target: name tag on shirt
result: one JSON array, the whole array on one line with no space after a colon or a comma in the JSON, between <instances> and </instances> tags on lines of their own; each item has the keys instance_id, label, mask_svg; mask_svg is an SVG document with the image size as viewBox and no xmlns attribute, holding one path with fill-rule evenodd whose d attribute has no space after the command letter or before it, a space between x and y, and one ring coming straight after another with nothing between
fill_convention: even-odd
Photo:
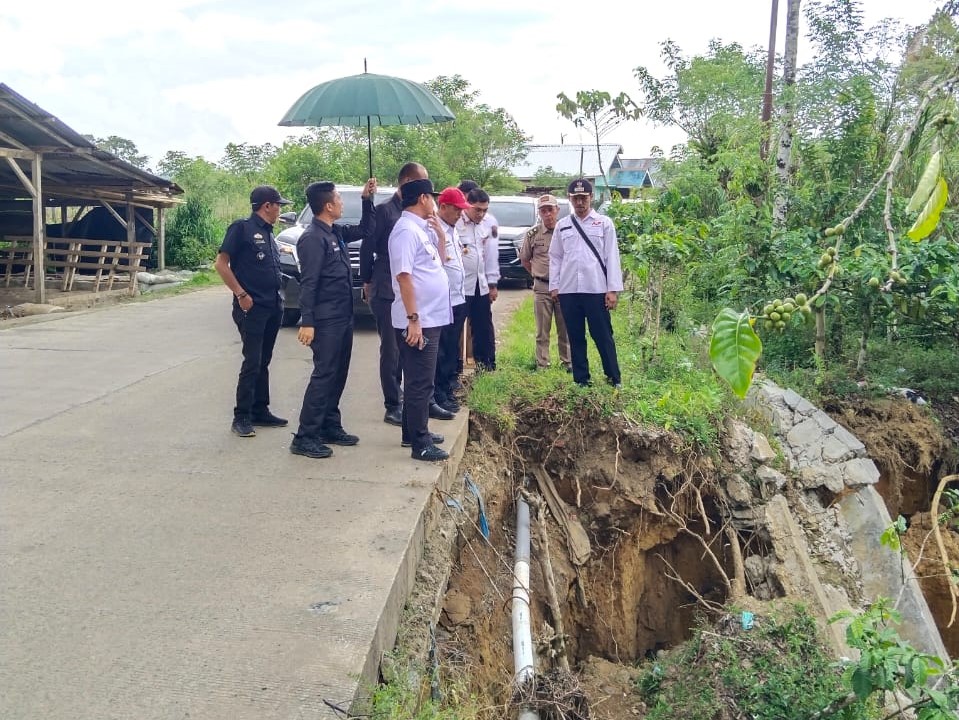
<instances>
[{"instance_id":1,"label":"name tag on shirt","mask_svg":"<svg viewBox=\"0 0 959 720\"><path fill-rule=\"evenodd\" d=\"M257 244L264 244L266 241L264 237L261 233L255 233L253 236L254 242Z\"/></svg>"}]
</instances>

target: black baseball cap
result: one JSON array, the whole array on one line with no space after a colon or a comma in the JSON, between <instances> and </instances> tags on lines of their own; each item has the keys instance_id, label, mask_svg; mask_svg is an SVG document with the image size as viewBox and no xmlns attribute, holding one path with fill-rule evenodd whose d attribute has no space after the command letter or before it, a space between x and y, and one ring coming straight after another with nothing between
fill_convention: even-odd
<instances>
[{"instance_id":1,"label":"black baseball cap","mask_svg":"<svg viewBox=\"0 0 959 720\"><path fill-rule=\"evenodd\" d=\"M419 179L405 183L400 187L401 193L402 205L404 208L415 204L423 194L439 195L434 190L432 183L429 179Z\"/></svg>"},{"instance_id":2,"label":"black baseball cap","mask_svg":"<svg viewBox=\"0 0 959 720\"><path fill-rule=\"evenodd\" d=\"M567 190L568 195L574 195L593 194L593 187L591 183L584 178L579 178L570 183Z\"/></svg>"},{"instance_id":3,"label":"black baseball cap","mask_svg":"<svg viewBox=\"0 0 959 720\"><path fill-rule=\"evenodd\" d=\"M288 205L293 203L290 200L283 198L280 194L274 187L266 185L262 185L254 188L250 195L250 199L251 205L256 206L269 202L281 205Z\"/></svg>"}]
</instances>

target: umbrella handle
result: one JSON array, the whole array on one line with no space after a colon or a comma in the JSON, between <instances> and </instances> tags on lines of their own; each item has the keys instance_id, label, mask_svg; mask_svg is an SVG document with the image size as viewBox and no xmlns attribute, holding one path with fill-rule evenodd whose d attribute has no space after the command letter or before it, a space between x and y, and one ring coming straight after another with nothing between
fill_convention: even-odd
<instances>
[{"instance_id":1,"label":"umbrella handle","mask_svg":"<svg viewBox=\"0 0 959 720\"><path fill-rule=\"evenodd\" d=\"M371 132L371 126L370 117L368 114L367 119L368 149L369 178L374 178L373 171L372 149Z\"/></svg>"}]
</instances>

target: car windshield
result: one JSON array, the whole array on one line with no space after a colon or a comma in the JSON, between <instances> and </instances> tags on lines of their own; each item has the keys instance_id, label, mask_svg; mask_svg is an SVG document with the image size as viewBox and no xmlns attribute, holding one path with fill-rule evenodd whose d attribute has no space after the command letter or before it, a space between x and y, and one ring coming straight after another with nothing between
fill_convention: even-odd
<instances>
[{"instance_id":1,"label":"car windshield","mask_svg":"<svg viewBox=\"0 0 959 720\"><path fill-rule=\"evenodd\" d=\"M530 227L536 223L535 209L533 203L529 203L510 201L498 201L492 200L489 206L489 212L494 215L500 226L511 227Z\"/></svg>"}]
</instances>

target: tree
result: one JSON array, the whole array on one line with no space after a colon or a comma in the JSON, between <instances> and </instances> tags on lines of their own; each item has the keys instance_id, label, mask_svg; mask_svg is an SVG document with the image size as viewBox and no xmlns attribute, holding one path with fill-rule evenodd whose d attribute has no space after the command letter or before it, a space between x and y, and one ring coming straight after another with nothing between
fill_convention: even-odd
<instances>
[{"instance_id":1,"label":"tree","mask_svg":"<svg viewBox=\"0 0 959 720\"><path fill-rule=\"evenodd\" d=\"M249 179L263 172L270 159L276 154L277 150L272 144L268 143L261 145L252 145L245 143L236 144L231 142L225 148L224 155L219 164L222 168L234 174L243 176Z\"/></svg>"},{"instance_id":2,"label":"tree","mask_svg":"<svg viewBox=\"0 0 959 720\"><path fill-rule=\"evenodd\" d=\"M111 153L123 160L138 168L146 170L149 161L149 157L140 153L135 143L132 141L115 135L111 135L106 138L97 138L89 135L85 137L92 142L100 149Z\"/></svg>"},{"instance_id":3,"label":"tree","mask_svg":"<svg viewBox=\"0 0 959 720\"><path fill-rule=\"evenodd\" d=\"M577 92L575 101L562 92L557 95L559 101L555 109L564 117L572 121L576 126L587 129L594 137L599 168L605 184L605 194L609 193L609 182L602 164L600 140L625 121L638 118L641 114L639 108L630 97L623 92L613 98L607 91L590 90Z\"/></svg>"}]
</instances>

